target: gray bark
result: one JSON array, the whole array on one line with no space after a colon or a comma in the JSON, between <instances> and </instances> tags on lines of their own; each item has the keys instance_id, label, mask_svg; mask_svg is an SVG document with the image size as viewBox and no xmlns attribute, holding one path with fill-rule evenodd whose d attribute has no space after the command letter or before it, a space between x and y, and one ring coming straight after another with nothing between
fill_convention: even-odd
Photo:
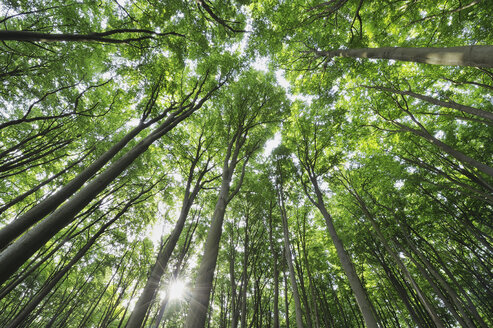
<instances>
[{"instance_id":1,"label":"gray bark","mask_svg":"<svg viewBox=\"0 0 493 328\"><path fill-rule=\"evenodd\" d=\"M426 47L422 48L386 47L378 48L369 48L347 49L324 51L312 50L317 57L324 57L328 58L339 57L366 58L379 59L388 59L400 61L406 61L438 65L461 66L466 66L488 68L493 67L493 45L475 45L471 46L463 46L443 48Z\"/></svg>"},{"instance_id":2,"label":"gray bark","mask_svg":"<svg viewBox=\"0 0 493 328\"><path fill-rule=\"evenodd\" d=\"M328 212L325 206L322 194L315 177L311 178L317 199L315 204L325 219L328 231L336 249L339 259L353 291L359 308L363 316L365 323L368 328L378 328L377 317L375 311L359 278L356 272L351 259L336 231L334 226L332 217Z\"/></svg>"},{"instance_id":3,"label":"gray bark","mask_svg":"<svg viewBox=\"0 0 493 328\"><path fill-rule=\"evenodd\" d=\"M70 197L86 182L98 171L106 164L138 134L147 126L141 124L132 130L95 161L81 172L73 179L55 193L39 203L24 214L10 223L0 230L0 249L5 247L32 226L58 207L61 204Z\"/></svg>"},{"instance_id":4,"label":"gray bark","mask_svg":"<svg viewBox=\"0 0 493 328\"><path fill-rule=\"evenodd\" d=\"M202 260L197 274L197 278L192 295L190 306L185 325L188 328L201 328L205 327L207 316L207 311L209 303L212 286L222 232L222 226L227 205L234 194L230 196L230 184L238 159L239 152L241 147L245 141L246 135L244 136L238 131L233 139L230 141L224 161L222 173L222 180L221 185L204 248ZM232 151L234 146L234 152Z\"/></svg>"},{"instance_id":5,"label":"gray bark","mask_svg":"<svg viewBox=\"0 0 493 328\"><path fill-rule=\"evenodd\" d=\"M179 217L171 234L165 246L160 250L155 264L147 281L143 291L137 302L127 323L125 328L141 328L147 313L154 300L161 279L166 269L169 260L182 232L191 207L202 186L202 178L209 169L208 164L200 171L192 190L192 184L194 176L194 171L200 158L203 153L201 149L203 144L199 143L193 160L190 168L181 209Z\"/></svg>"},{"instance_id":6,"label":"gray bark","mask_svg":"<svg viewBox=\"0 0 493 328\"><path fill-rule=\"evenodd\" d=\"M302 311L300 297L297 285L295 273L292 259L292 255L290 247L288 226L287 217L285 210L284 201L284 197L281 184L278 191L279 205L280 206L283 225L284 247L284 251L287 265L289 270L289 275L293 297L295 304L296 323L298 328L303 328L304 326L302 318Z\"/></svg>"},{"instance_id":7,"label":"gray bark","mask_svg":"<svg viewBox=\"0 0 493 328\"><path fill-rule=\"evenodd\" d=\"M418 99L423 100L431 104L442 107L453 109L492 121L493 121L493 113L469 106L463 105L450 100L448 101L444 101L428 96L420 94L410 91L403 91L395 89L385 87L377 86L362 86L366 88L373 89L390 92L401 95L405 95L413 97Z\"/></svg>"}]
</instances>

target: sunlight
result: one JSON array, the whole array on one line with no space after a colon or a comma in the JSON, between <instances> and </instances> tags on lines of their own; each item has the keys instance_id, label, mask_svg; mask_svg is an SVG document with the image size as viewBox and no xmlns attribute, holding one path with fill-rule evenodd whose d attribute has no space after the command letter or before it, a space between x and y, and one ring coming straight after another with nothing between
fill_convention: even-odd
<instances>
[{"instance_id":1,"label":"sunlight","mask_svg":"<svg viewBox=\"0 0 493 328\"><path fill-rule=\"evenodd\" d=\"M183 299L186 294L187 288L185 282L181 280L177 279L178 280L173 280L170 285L168 290L169 292L169 298L170 300L174 300Z\"/></svg>"}]
</instances>

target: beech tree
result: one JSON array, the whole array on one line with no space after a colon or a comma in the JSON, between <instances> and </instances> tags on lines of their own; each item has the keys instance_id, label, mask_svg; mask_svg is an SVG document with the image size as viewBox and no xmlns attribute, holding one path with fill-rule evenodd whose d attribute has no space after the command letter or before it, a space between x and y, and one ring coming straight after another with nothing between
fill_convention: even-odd
<instances>
[{"instance_id":1,"label":"beech tree","mask_svg":"<svg viewBox=\"0 0 493 328\"><path fill-rule=\"evenodd\" d=\"M493 225L493 105L492 36L493 7L489 1L468 0L367 2L363 0L259 1L177 0L163 1L42 1L10 0L0 2L0 327L226 327L239 328L280 327L493 327Z\"/></svg>"}]
</instances>

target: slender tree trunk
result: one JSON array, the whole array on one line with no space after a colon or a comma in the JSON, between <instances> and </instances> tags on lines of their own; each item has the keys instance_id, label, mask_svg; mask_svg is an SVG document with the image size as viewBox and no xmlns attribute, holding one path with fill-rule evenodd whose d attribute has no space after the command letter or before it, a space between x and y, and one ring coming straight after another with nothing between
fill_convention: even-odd
<instances>
[{"instance_id":1,"label":"slender tree trunk","mask_svg":"<svg viewBox=\"0 0 493 328\"><path fill-rule=\"evenodd\" d=\"M492 121L493 123L493 113L469 106L463 105L450 100L448 101L444 101L428 96L420 94L410 91L403 91L395 89L385 87L377 86L363 86L366 88L379 90L397 94L401 95L405 95L413 97L417 99L423 100L431 104L438 106L457 110L461 112L469 114Z\"/></svg>"},{"instance_id":2,"label":"slender tree trunk","mask_svg":"<svg viewBox=\"0 0 493 328\"><path fill-rule=\"evenodd\" d=\"M374 249L375 256L378 260L382 266L384 270L392 285L399 295L401 299L408 311L411 317L414 322L414 324L421 328L423 328L426 326L422 319L416 312L412 306L407 293L398 279L394 274L387 264L385 260L383 255L379 254Z\"/></svg>"},{"instance_id":3,"label":"slender tree trunk","mask_svg":"<svg viewBox=\"0 0 493 328\"><path fill-rule=\"evenodd\" d=\"M390 255L411 285L415 290L419 298L430 316L435 324L439 328L443 328L445 327L434 308L434 307L428 300L418 285L413 278L405 265L394 250L393 250L383 234L380 229L376 221L371 213L370 213L363 200L355 190L351 189L347 186L348 191L355 197L359 204L361 209L365 215L369 220L379 239L388 253Z\"/></svg>"},{"instance_id":4,"label":"slender tree trunk","mask_svg":"<svg viewBox=\"0 0 493 328\"><path fill-rule=\"evenodd\" d=\"M204 252L197 276L197 279L192 296L190 307L185 326L189 328L204 328L206 320L211 288L215 270L219 248L219 244L222 232L222 226L225 212L228 201L231 177L226 166L223 172L223 179L219 195L212 218L211 224L204 249Z\"/></svg>"},{"instance_id":5,"label":"slender tree trunk","mask_svg":"<svg viewBox=\"0 0 493 328\"><path fill-rule=\"evenodd\" d=\"M297 285L295 273L293 264L292 255L290 247L288 226L287 215L285 208L284 200L285 198L283 188L282 174L281 169L278 162L278 175L279 181L277 190L278 194L278 202L281 214L282 219L284 242L284 252L286 260L287 265L289 270L289 276L295 304L296 323L298 328L303 328L304 326L302 318L302 314L301 303Z\"/></svg>"},{"instance_id":6,"label":"slender tree trunk","mask_svg":"<svg viewBox=\"0 0 493 328\"><path fill-rule=\"evenodd\" d=\"M166 269L168 262L181 234L191 207L202 186L202 178L209 169L208 162L199 174L192 190L192 184L195 173L195 169L203 153L201 149L203 144L199 143L189 171L185 193L179 217L171 234L165 246L160 251L158 255L154 266L152 269L143 291L137 302L127 323L125 328L140 328L143 324L145 316L153 302L161 279Z\"/></svg>"},{"instance_id":7,"label":"slender tree trunk","mask_svg":"<svg viewBox=\"0 0 493 328\"><path fill-rule=\"evenodd\" d=\"M279 276L277 258L278 256L275 247L273 235L273 228L272 224L273 216L272 218L273 201L270 202L268 222L269 226L269 242L271 253L273 260L274 289L273 310L273 328L279 328Z\"/></svg>"},{"instance_id":8,"label":"slender tree trunk","mask_svg":"<svg viewBox=\"0 0 493 328\"><path fill-rule=\"evenodd\" d=\"M290 321L289 316L290 312L289 305L289 292L286 274L284 269L283 268L283 272L284 290L284 298L286 318L285 317L286 323L286 327L290 327Z\"/></svg>"},{"instance_id":9,"label":"slender tree trunk","mask_svg":"<svg viewBox=\"0 0 493 328\"><path fill-rule=\"evenodd\" d=\"M390 121L394 124L399 127L404 131L409 132L415 135L422 137L443 151L447 153L461 162L467 164L492 177L493 177L493 168L474 159L459 151L439 140L429 133L423 125L417 121L415 117L407 110L407 113L415 123L419 126L420 130L415 129L408 126L400 123L396 121Z\"/></svg>"},{"instance_id":10,"label":"slender tree trunk","mask_svg":"<svg viewBox=\"0 0 493 328\"><path fill-rule=\"evenodd\" d=\"M98 171L106 164L122 149L142 131L146 126L142 124L132 130L89 166L82 171L74 178L54 194L45 199L32 208L27 212L4 227L0 231L0 250L30 228L34 224L42 219L70 197L86 182Z\"/></svg>"},{"instance_id":11,"label":"slender tree trunk","mask_svg":"<svg viewBox=\"0 0 493 328\"><path fill-rule=\"evenodd\" d=\"M435 48L431 47L417 48L388 47L376 48L343 49L339 50L322 51L312 50L317 57L324 57L328 58L339 57L365 58L380 59L386 59L438 65L465 66L488 68L493 67L493 45L474 45L472 46L463 46L443 48Z\"/></svg>"},{"instance_id":12,"label":"slender tree trunk","mask_svg":"<svg viewBox=\"0 0 493 328\"><path fill-rule=\"evenodd\" d=\"M361 282L356 272L351 259L337 233L334 226L332 217L326 209L322 194L315 177L311 177L312 182L317 199L316 205L324 218L325 218L326 223L329 234L333 242L345 273L348 278L351 288L353 291L359 308L362 314L368 328L378 328L378 321L373 307Z\"/></svg>"}]
</instances>

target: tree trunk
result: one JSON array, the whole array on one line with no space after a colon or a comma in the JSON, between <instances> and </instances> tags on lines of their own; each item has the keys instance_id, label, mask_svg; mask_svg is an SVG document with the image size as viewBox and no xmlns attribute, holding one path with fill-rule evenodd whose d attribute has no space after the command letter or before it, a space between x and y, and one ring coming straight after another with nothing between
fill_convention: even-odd
<instances>
[{"instance_id":1,"label":"tree trunk","mask_svg":"<svg viewBox=\"0 0 493 328\"><path fill-rule=\"evenodd\" d=\"M375 311L359 278L356 272L351 259L337 233L334 226L332 217L328 212L325 206L324 200L315 177L311 177L311 179L317 199L316 205L325 219L329 234L333 242L345 273L348 278L351 288L353 291L359 308L362 314L367 327L370 328L378 328L378 322Z\"/></svg>"},{"instance_id":2,"label":"tree trunk","mask_svg":"<svg viewBox=\"0 0 493 328\"><path fill-rule=\"evenodd\" d=\"M229 143L223 166L221 186L211 221L211 223L204 248L204 252L200 266L197 274L197 278L192 295L190 306L185 325L188 328L204 328L206 321L208 308L214 275L222 232L222 226L227 205L231 199L236 193L241 185L240 183L237 190L230 196L230 185L233 174L236 167L240 150L246 139L246 133L244 137L241 131L238 131ZM246 163L245 161L243 168L243 174Z\"/></svg>"},{"instance_id":3,"label":"tree trunk","mask_svg":"<svg viewBox=\"0 0 493 328\"><path fill-rule=\"evenodd\" d=\"M399 127L404 131L409 132L415 135L422 137L440 149L458 160L463 163L467 164L492 177L493 177L493 168L474 159L459 151L439 140L432 135L426 130L424 126L419 123L413 115L409 111L407 113L415 123L419 126L420 130L415 129L407 126L396 121L392 121L392 123Z\"/></svg>"},{"instance_id":4,"label":"tree trunk","mask_svg":"<svg viewBox=\"0 0 493 328\"><path fill-rule=\"evenodd\" d=\"M114 218L102 226L75 255L70 262L57 272L53 278L48 282L24 308L21 313L19 313L13 321L8 324L6 328L14 328L21 324L36 307L52 289L65 275L86 253L95 242L106 230L110 226L128 210L135 200L135 198L126 204L126 206L122 208Z\"/></svg>"},{"instance_id":5,"label":"tree trunk","mask_svg":"<svg viewBox=\"0 0 493 328\"><path fill-rule=\"evenodd\" d=\"M202 105L218 87L216 87L197 103L193 103L186 107L180 107L179 112L173 112L167 118L159 127L116 161L78 192L73 197L44 220L38 224L3 251L0 255L0 284L6 281L12 273L16 272L18 268L59 231L71 223L75 215L88 204L143 153L145 152L152 143L159 139L194 112L199 109Z\"/></svg>"},{"instance_id":6,"label":"tree trunk","mask_svg":"<svg viewBox=\"0 0 493 328\"><path fill-rule=\"evenodd\" d=\"M89 166L82 171L73 179L54 194L43 200L24 214L7 225L0 230L0 249L2 249L26 231L33 225L42 219L48 214L54 210L67 199L71 196L98 171L105 165L136 136L147 126L140 125L131 131Z\"/></svg>"},{"instance_id":7,"label":"tree trunk","mask_svg":"<svg viewBox=\"0 0 493 328\"><path fill-rule=\"evenodd\" d=\"M349 186L346 186L348 190L356 199L365 216L368 218L380 241L384 246L389 255L390 255L411 285L415 290L419 298L430 316L435 324L439 328L444 328L444 325L435 310L432 304L428 300L424 294L421 289L417 284L407 268L398 255L391 247L385 238L372 214L370 213L363 200L359 195L354 189L349 189Z\"/></svg>"},{"instance_id":8,"label":"tree trunk","mask_svg":"<svg viewBox=\"0 0 493 328\"><path fill-rule=\"evenodd\" d=\"M203 154L201 150L201 142L199 144L189 171L185 193L179 217L171 234L165 246L160 251L158 255L154 266L152 269L143 291L137 302L127 323L125 328L140 328L143 324L145 317L154 300L161 279L166 269L168 262L181 234L191 207L202 186L202 179L207 171L209 170L207 161L206 167L201 170L192 191L191 189L194 176L194 171L200 158Z\"/></svg>"},{"instance_id":9,"label":"tree trunk","mask_svg":"<svg viewBox=\"0 0 493 328\"><path fill-rule=\"evenodd\" d=\"M134 41L140 41L148 39L152 39L154 35L169 35L184 36L175 32L163 33L158 33L153 31L141 29L117 29L99 33L83 34L53 34L29 31L10 31L6 30L0 31L0 40L8 40L28 42L61 42L59 41L68 42L95 42L119 44L124 43L128 43ZM123 34L125 33L136 33L143 34L142 36L129 38L120 39L108 38L108 36L113 35Z\"/></svg>"},{"instance_id":10,"label":"tree trunk","mask_svg":"<svg viewBox=\"0 0 493 328\"><path fill-rule=\"evenodd\" d=\"M428 96L420 94L410 91L403 91L395 89L385 87L377 86L363 86L369 89L374 89L384 91L401 95L405 95L413 97L417 99L423 100L431 104L438 106L457 110L461 112L469 114L492 121L493 123L493 113L469 106L464 105L451 101L444 101Z\"/></svg>"},{"instance_id":11,"label":"tree trunk","mask_svg":"<svg viewBox=\"0 0 493 328\"><path fill-rule=\"evenodd\" d=\"M279 276L277 258L277 253L275 250L273 235L272 217L272 213L273 205L271 200L269 211L268 224L269 222L269 242L271 253L273 260L274 289L273 310L273 328L279 328Z\"/></svg>"},{"instance_id":12,"label":"tree trunk","mask_svg":"<svg viewBox=\"0 0 493 328\"><path fill-rule=\"evenodd\" d=\"M390 47L374 48L344 49L339 50L323 51L311 50L319 57L324 57L328 58L339 57L365 58L380 59L386 59L438 65L465 66L488 68L493 67L493 46L489 45L474 45L472 46L463 46L443 48L435 48L431 47L417 48Z\"/></svg>"},{"instance_id":13,"label":"tree trunk","mask_svg":"<svg viewBox=\"0 0 493 328\"><path fill-rule=\"evenodd\" d=\"M286 211L284 201L285 198L283 190L283 178L281 170L279 163L278 164L278 177L279 181L277 190L278 194L278 202L281 214L282 219L284 242L284 252L286 261L289 271L289 276L295 305L296 323L298 328L303 328L304 326L302 318L302 311L300 298L297 285L293 262L292 258L293 258L290 247L289 236L288 224Z\"/></svg>"}]
</instances>

